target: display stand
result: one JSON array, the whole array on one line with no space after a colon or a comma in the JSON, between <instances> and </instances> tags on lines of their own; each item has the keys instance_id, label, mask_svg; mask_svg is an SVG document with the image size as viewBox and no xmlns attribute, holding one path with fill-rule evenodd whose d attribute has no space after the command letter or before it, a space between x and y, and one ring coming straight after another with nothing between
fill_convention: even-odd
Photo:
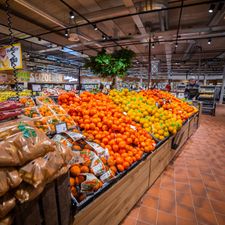
<instances>
[{"instance_id":1,"label":"display stand","mask_svg":"<svg viewBox=\"0 0 225 225\"><path fill-rule=\"evenodd\" d=\"M30 225L32 224L39 225L43 224L48 225L101 225L118 225L125 217L143 195L152 185L168 165L180 151L182 146L195 131L198 127L199 122L199 114L196 114L185 122L177 134L168 139L162 144L151 154L145 158L119 179L113 182L111 186L108 189L101 193L88 204L79 210L75 215L71 217L71 199L69 187L68 175L63 176L47 186L41 196L30 202L18 206L16 209L15 225Z\"/></svg>"}]
</instances>

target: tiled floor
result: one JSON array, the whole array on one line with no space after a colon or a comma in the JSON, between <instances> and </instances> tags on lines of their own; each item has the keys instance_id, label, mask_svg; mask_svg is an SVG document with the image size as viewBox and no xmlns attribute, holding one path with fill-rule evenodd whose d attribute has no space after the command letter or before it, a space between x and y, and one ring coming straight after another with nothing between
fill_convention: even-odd
<instances>
[{"instance_id":1,"label":"tiled floor","mask_svg":"<svg viewBox=\"0 0 225 225\"><path fill-rule=\"evenodd\" d=\"M217 108L216 117L203 115L201 121L201 126L182 148L182 151L179 155L167 168L150 189L146 193L140 201L132 210L122 223L122 225L184 225L225 225L225 105Z\"/></svg>"}]
</instances>

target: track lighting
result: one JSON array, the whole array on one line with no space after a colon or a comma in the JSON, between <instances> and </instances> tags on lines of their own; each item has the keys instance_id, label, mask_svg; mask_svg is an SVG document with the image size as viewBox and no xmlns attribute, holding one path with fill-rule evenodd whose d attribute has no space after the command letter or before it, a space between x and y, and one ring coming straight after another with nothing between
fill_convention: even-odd
<instances>
[{"instance_id":1,"label":"track lighting","mask_svg":"<svg viewBox=\"0 0 225 225\"><path fill-rule=\"evenodd\" d=\"M93 25L95 31L99 30L98 29L98 26L97 28L96 24Z\"/></svg>"},{"instance_id":2,"label":"track lighting","mask_svg":"<svg viewBox=\"0 0 225 225\"><path fill-rule=\"evenodd\" d=\"M211 4L209 10L208 11L209 13L213 13L213 11L215 8L215 4Z\"/></svg>"},{"instance_id":3,"label":"track lighting","mask_svg":"<svg viewBox=\"0 0 225 225\"><path fill-rule=\"evenodd\" d=\"M156 47L155 46L154 42L153 44L152 42L152 48Z\"/></svg>"},{"instance_id":4,"label":"track lighting","mask_svg":"<svg viewBox=\"0 0 225 225\"><path fill-rule=\"evenodd\" d=\"M65 36L68 37L69 35L68 30L65 30Z\"/></svg>"},{"instance_id":5,"label":"track lighting","mask_svg":"<svg viewBox=\"0 0 225 225\"><path fill-rule=\"evenodd\" d=\"M175 45L176 49L178 47L178 43L176 43Z\"/></svg>"},{"instance_id":6,"label":"track lighting","mask_svg":"<svg viewBox=\"0 0 225 225\"><path fill-rule=\"evenodd\" d=\"M211 43L211 38L209 38L208 41L208 45L212 44Z\"/></svg>"},{"instance_id":7,"label":"track lighting","mask_svg":"<svg viewBox=\"0 0 225 225\"><path fill-rule=\"evenodd\" d=\"M73 11L72 12L71 10L69 14L71 19L74 19L75 17L75 15Z\"/></svg>"},{"instance_id":8,"label":"track lighting","mask_svg":"<svg viewBox=\"0 0 225 225\"><path fill-rule=\"evenodd\" d=\"M102 39L105 40L106 40L106 36L104 35L102 35Z\"/></svg>"}]
</instances>

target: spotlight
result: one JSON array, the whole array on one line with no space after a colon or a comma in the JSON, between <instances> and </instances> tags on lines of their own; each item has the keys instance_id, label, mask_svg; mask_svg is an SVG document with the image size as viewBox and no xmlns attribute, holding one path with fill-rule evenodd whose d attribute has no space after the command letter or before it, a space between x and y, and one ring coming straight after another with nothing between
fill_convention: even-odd
<instances>
[{"instance_id":1,"label":"spotlight","mask_svg":"<svg viewBox=\"0 0 225 225\"><path fill-rule=\"evenodd\" d=\"M156 47L155 46L154 42L152 45L152 48Z\"/></svg>"},{"instance_id":2,"label":"spotlight","mask_svg":"<svg viewBox=\"0 0 225 225\"><path fill-rule=\"evenodd\" d=\"M208 41L208 45L212 44L211 43L211 38L209 38Z\"/></svg>"},{"instance_id":3,"label":"spotlight","mask_svg":"<svg viewBox=\"0 0 225 225\"><path fill-rule=\"evenodd\" d=\"M93 25L95 31L99 30L98 29L98 26L97 28L96 24Z\"/></svg>"},{"instance_id":4,"label":"spotlight","mask_svg":"<svg viewBox=\"0 0 225 225\"><path fill-rule=\"evenodd\" d=\"M71 19L74 19L75 17L73 10L72 12L71 10L69 14Z\"/></svg>"},{"instance_id":5,"label":"spotlight","mask_svg":"<svg viewBox=\"0 0 225 225\"><path fill-rule=\"evenodd\" d=\"M106 40L106 36L104 35L102 35L102 39L105 40Z\"/></svg>"},{"instance_id":6,"label":"spotlight","mask_svg":"<svg viewBox=\"0 0 225 225\"><path fill-rule=\"evenodd\" d=\"M68 30L65 31L65 36L68 37L69 35Z\"/></svg>"},{"instance_id":7,"label":"spotlight","mask_svg":"<svg viewBox=\"0 0 225 225\"><path fill-rule=\"evenodd\" d=\"M154 61L156 58L155 54L153 57Z\"/></svg>"},{"instance_id":8,"label":"spotlight","mask_svg":"<svg viewBox=\"0 0 225 225\"><path fill-rule=\"evenodd\" d=\"M215 8L215 4L211 4L209 10L208 11L209 13L213 13L213 11Z\"/></svg>"},{"instance_id":9,"label":"spotlight","mask_svg":"<svg viewBox=\"0 0 225 225\"><path fill-rule=\"evenodd\" d=\"M176 43L175 45L176 49L178 47L178 43Z\"/></svg>"}]
</instances>

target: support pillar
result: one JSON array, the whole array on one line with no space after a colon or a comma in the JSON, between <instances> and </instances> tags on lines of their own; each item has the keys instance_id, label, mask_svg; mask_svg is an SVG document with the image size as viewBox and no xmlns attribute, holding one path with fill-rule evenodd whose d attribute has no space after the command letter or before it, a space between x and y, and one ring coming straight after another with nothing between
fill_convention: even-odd
<instances>
[{"instance_id":1,"label":"support pillar","mask_svg":"<svg viewBox=\"0 0 225 225\"><path fill-rule=\"evenodd\" d=\"M223 80L221 90L219 103L222 104L223 103L223 99L225 87L225 66L224 64L223 75Z\"/></svg>"},{"instance_id":2,"label":"support pillar","mask_svg":"<svg viewBox=\"0 0 225 225\"><path fill-rule=\"evenodd\" d=\"M149 46L147 47L149 47L148 51L149 49L148 54L148 80L147 85L148 85L147 89L149 89L151 80L151 36L149 39Z\"/></svg>"}]
</instances>

